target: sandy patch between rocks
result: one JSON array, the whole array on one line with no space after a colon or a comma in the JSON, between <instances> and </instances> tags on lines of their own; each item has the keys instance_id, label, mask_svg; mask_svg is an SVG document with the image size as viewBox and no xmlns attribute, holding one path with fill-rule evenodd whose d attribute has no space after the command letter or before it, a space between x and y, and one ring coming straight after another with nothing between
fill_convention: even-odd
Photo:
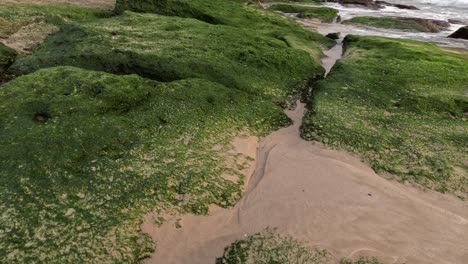
<instances>
[{"instance_id":1,"label":"sandy patch between rocks","mask_svg":"<svg viewBox=\"0 0 468 264\"><path fill-rule=\"evenodd\" d=\"M213 209L208 216L188 215L182 216L180 221L182 228L176 228L173 222L168 221L159 228L147 220L142 226L143 231L149 233L157 243L156 253L143 263L181 264L185 263L198 264L214 263L215 258L222 255L224 247L236 240L269 227L277 228L281 232L292 236L311 246L328 250L335 260L345 257L365 255L377 256L386 263L465 263L468 258L468 209L467 204L451 196L433 192L424 192L416 188L389 181L377 175L365 164L355 157L345 152L331 150L320 144L303 141L299 136L299 126L304 108L300 105L295 111L287 113L295 120L295 125L275 132L260 142L257 154L257 168L241 201L232 209Z\"/></svg>"},{"instance_id":2,"label":"sandy patch between rocks","mask_svg":"<svg viewBox=\"0 0 468 264\"><path fill-rule=\"evenodd\" d=\"M50 34L55 33L59 28L38 19L36 21L24 26L12 35L4 39L0 39L0 42L16 50L20 53L29 53L46 39ZM17 3L48 4L69 4L100 9L107 10L113 10L116 0L0 0L0 3Z\"/></svg>"},{"instance_id":3,"label":"sandy patch between rocks","mask_svg":"<svg viewBox=\"0 0 468 264\"><path fill-rule=\"evenodd\" d=\"M2 40L3 43L21 53L29 53L35 48L39 45L51 34L57 31L58 27L55 26L42 21L38 21L40 22L30 24L22 27L15 33L4 40Z\"/></svg>"}]
</instances>

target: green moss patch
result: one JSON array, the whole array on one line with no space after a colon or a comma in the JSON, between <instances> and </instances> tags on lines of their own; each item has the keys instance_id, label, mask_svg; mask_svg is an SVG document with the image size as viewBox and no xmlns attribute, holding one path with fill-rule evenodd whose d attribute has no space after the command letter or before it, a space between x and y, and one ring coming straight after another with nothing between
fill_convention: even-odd
<instances>
[{"instance_id":1,"label":"green moss patch","mask_svg":"<svg viewBox=\"0 0 468 264\"><path fill-rule=\"evenodd\" d=\"M6 46L2 43L0 41L0 84L1 82L2 76L6 70L13 62L17 54L16 51Z\"/></svg>"},{"instance_id":2,"label":"green moss patch","mask_svg":"<svg viewBox=\"0 0 468 264\"><path fill-rule=\"evenodd\" d=\"M448 22L436 20L424 19L416 18L394 17L379 17L363 16L361 17L355 17L349 20L343 21L344 24L351 24L368 26L380 28L392 29L396 29L408 31L421 32L439 32L448 28L450 25Z\"/></svg>"},{"instance_id":3,"label":"green moss patch","mask_svg":"<svg viewBox=\"0 0 468 264\"><path fill-rule=\"evenodd\" d=\"M226 26L212 25L193 19L163 16L154 14L141 14L129 12L121 16L108 19L66 26L58 33L52 36L31 56L19 58L10 70L17 75L32 72L41 68L62 65L72 66L121 74L134 74L160 81L170 81L191 78L203 78L273 100L279 103L284 103L291 100L291 96L300 92L310 79L318 78L324 74L320 64L309 56L306 52L288 47L285 43L274 38L260 35L248 30L241 30Z\"/></svg>"},{"instance_id":4,"label":"green moss patch","mask_svg":"<svg viewBox=\"0 0 468 264\"><path fill-rule=\"evenodd\" d=\"M331 22L335 19L338 14L338 10L332 8L326 7L314 7L294 5L284 4L274 4L269 7L269 9L279 11L286 13L297 13L299 18L317 18L325 22Z\"/></svg>"},{"instance_id":5,"label":"green moss patch","mask_svg":"<svg viewBox=\"0 0 468 264\"><path fill-rule=\"evenodd\" d=\"M0 91L0 197L0 263L80 263L84 262L129 263L147 255L152 249L151 239L140 233L138 227L143 215L152 210L161 210L168 206L195 213L207 213L209 203L224 207L233 205L240 197L243 181L240 171L247 164L244 155L227 155L231 140L241 131L247 130L253 134L262 135L290 123L281 108L264 99L205 80L194 79L165 83L160 83L133 75L120 76L68 67L60 67L41 70L18 78L4 85ZM239 182L232 182L220 177L224 173L240 176Z\"/></svg>"},{"instance_id":6,"label":"green moss patch","mask_svg":"<svg viewBox=\"0 0 468 264\"><path fill-rule=\"evenodd\" d=\"M321 51L313 42L320 45L329 46L333 45L333 42L317 33L304 29L291 19L272 12L264 10L255 4L247 4L242 0L237 1L227 0L166 0L162 1L158 0L118 0L116 4L116 10L120 12L127 10L138 12L151 12L164 15L195 18L213 24L221 24L243 29L248 29L253 31L257 34L262 34L277 38L285 42L292 47L303 49L309 52L316 58L321 57Z\"/></svg>"},{"instance_id":7,"label":"green moss patch","mask_svg":"<svg viewBox=\"0 0 468 264\"><path fill-rule=\"evenodd\" d=\"M266 229L266 230L235 242L225 248L224 255L216 259L216 264L259 264L282 263L313 264L322 264L329 263L328 258L328 253L325 251L313 250L306 247L298 241L290 237L280 235L271 229Z\"/></svg>"},{"instance_id":8,"label":"green moss patch","mask_svg":"<svg viewBox=\"0 0 468 264\"><path fill-rule=\"evenodd\" d=\"M313 97L308 106L310 110L305 117L302 129L303 137L309 140L319 140L335 147L348 149L360 154L379 172L388 172L443 192L448 191L466 197L468 185L466 146L468 142L467 124L468 100L466 96L468 80L468 62L465 55L445 51L435 45L413 41L373 37L348 36L345 41L346 56L338 62L327 79L318 83L314 90Z\"/></svg>"}]
</instances>

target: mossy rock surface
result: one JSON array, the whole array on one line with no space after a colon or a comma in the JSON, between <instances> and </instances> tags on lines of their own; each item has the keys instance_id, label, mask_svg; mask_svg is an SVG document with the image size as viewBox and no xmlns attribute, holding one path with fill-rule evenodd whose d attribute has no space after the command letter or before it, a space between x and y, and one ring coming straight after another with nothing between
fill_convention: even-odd
<instances>
[{"instance_id":1,"label":"mossy rock surface","mask_svg":"<svg viewBox=\"0 0 468 264\"><path fill-rule=\"evenodd\" d=\"M17 54L15 50L7 46L0 42L0 83L1 81L1 76L6 70L13 62L15 59Z\"/></svg>"},{"instance_id":2,"label":"mossy rock surface","mask_svg":"<svg viewBox=\"0 0 468 264\"><path fill-rule=\"evenodd\" d=\"M394 29L416 32L429 32L436 33L441 31L446 30L450 27L450 23L446 21L429 19L416 18L408 17L382 17L362 16L358 16L360 17L355 17L349 20L343 21L344 24L351 24L358 25L375 27L379 28Z\"/></svg>"},{"instance_id":3,"label":"mossy rock surface","mask_svg":"<svg viewBox=\"0 0 468 264\"><path fill-rule=\"evenodd\" d=\"M269 7L270 10L274 10L279 11L286 13L297 13L298 18L305 18L309 19L314 18L320 19L321 21L330 23L336 18L338 14L338 10L333 8L325 7L319 7L305 6L286 4L274 4Z\"/></svg>"},{"instance_id":4,"label":"mossy rock surface","mask_svg":"<svg viewBox=\"0 0 468 264\"><path fill-rule=\"evenodd\" d=\"M221 24L243 29L253 30L257 34L262 34L271 36L279 39L287 43L293 47L303 49L311 53L314 57L319 58L322 53L314 43L321 45L331 47L334 43L316 32L312 32L303 28L291 19L280 15L270 11L264 10L256 4L251 4L252 1L236 0L130 0L117 0L116 9L119 13L128 10L139 12L150 12L164 15L195 18L213 24Z\"/></svg>"},{"instance_id":5,"label":"mossy rock surface","mask_svg":"<svg viewBox=\"0 0 468 264\"><path fill-rule=\"evenodd\" d=\"M49 4L44 5L36 4L6 3L2 2L0 6L0 38L7 38L16 32L22 27L32 24L36 24L42 22L59 26L72 21L80 21L106 17L110 16L111 12L76 6L69 5Z\"/></svg>"},{"instance_id":6,"label":"mossy rock surface","mask_svg":"<svg viewBox=\"0 0 468 264\"><path fill-rule=\"evenodd\" d=\"M401 177L406 180L413 180L429 188L444 192L451 192L463 197L467 197L468 187L468 173L466 147L468 143L468 124L467 120L468 102L466 95L468 80L468 60L467 55L446 51L434 45L415 41L373 37L348 36L345 40L346 54L335 66L327 78L314 87L313 99L307 104L310 110L305 117L302 132L304 138L311 140L319 140L335 147L348 149L360 154L379 172L388 172Z\"/></svg>"},{"instance_id":7,"label":"mossy rock surface","mask_svg":"<svg viewBox=\"0 0 468 264\"><path fill-rule=\"evenodd\" d=\"M273 229L266 229L264 231L248 236L233 243L225 248L223 256L216 258L216 264L265 264L284 263L307 264L325 264L330 263L329 258L329 254L324 250L315 250L307 247L297 240L291 237L281 235Z\"/></svg>"},{"instance_id":8,"label":"mossy rock surface","mask_svg":"<svg viewBox=\"0 0 468 264\"><path fill-rule=\"evenodd\" d=\"M19 58L11 68L11 72L17 75L33 72L42 68L63 65L103 71L119 74L134 74L160 81L171 81L189 78L202 78L217 82L226 86L271 99L279 103L284 103L290 99L292 95L300 93L306 86L309 80L322 77L324 71L318 61L313 59L304 51L288 47L283 41L247 30L242 30L226 26L209 24L193 19L127 12L121 16L92 22L69 25L51 37L30 56Z\"/></svg>"},{"instance_id":9,"label":"mossy rock surface","mask_svg":"<svg viewBox=\"0 0 468 264\"><path fill-rule=\"evenodd\" d=\"M132 263L152 251L152 240L139 232L139 224L144 214L152 210L157 211L169 206L186 212L207 213L209 203L224 207L233 205L240 196L243 181L239 171L245 166L245 158L241 155L228 156L229 142L242 130L261 135L290 123L281 108L264 99L205 80L191 79L167 83L160 83L133 75L115 75L69 67L59 67L41 70L18 78L4 85L0 91L0 197L0 228L0 263ZM239 182L228 181L220 177L224 172L239 176Z\"/></svg>"}]
</instances>

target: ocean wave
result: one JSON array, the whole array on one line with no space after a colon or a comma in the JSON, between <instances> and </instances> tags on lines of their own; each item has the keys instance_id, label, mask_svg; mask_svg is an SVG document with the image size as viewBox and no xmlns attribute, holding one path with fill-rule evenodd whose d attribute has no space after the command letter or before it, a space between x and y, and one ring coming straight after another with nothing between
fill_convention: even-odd
<instances>
[{"instance_id":1,"label":"ocean wave","mask_svg":"<svg viewBox=\"0 0 468 264\"><path fill-rule=\"evenodd\" d=\"M430 4L439 6L450 7L467 7L468 9L468 0L419 0L417 1L426 4Z\"/></svg>"}]
</instances>

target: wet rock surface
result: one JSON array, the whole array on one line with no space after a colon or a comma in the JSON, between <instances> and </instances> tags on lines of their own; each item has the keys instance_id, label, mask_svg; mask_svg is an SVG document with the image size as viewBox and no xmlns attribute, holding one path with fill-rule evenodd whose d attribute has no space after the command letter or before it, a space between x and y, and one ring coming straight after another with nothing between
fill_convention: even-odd
<instances>
[{"instance_id":1,"label":"wet rock surface","mask_svg":"<svg viewBox=\"0 0 468 264\"><path fill-rule=\"evenodd\" d=\"M468 26L465 26L461 28L454 33L449 36L449 38L454 38L467 39L468 41Z\"/></svg>"},{"instance_id":2,"label":"wet rock surface","mask_svg":"<svg viewBox=\"0 0 468 264\"><path fill-rule=\"evenodd\" d=\"M349 4L366 6L367 7L377 9L383 8L386 6L391 6L396 7L402 9L418 10L418 8L414 6L410 5L402 4L398 4L390 3L386 1L382 1L364 0L333 0L328 2L336 2L342 4Z\"/></svg>"}]
</instances>

